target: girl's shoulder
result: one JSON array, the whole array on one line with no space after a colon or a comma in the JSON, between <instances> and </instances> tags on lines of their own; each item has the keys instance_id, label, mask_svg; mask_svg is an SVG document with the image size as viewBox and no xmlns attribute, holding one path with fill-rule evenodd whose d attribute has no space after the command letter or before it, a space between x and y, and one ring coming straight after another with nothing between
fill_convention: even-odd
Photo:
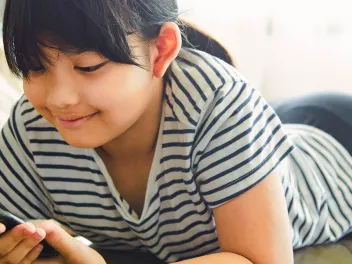
<instances>
[{"instance_id":1,"label":"girl's shoulder","mask_svg":"<svg viewBox=\"0 0 352 264\"><path fill-rule=\"evenodd\" d=\"M3 129L3 133L9 137L13 138L17 143L30 158L33 162L38 163L38 161L43 156L42 153L59 153L67 155L65 156L86 153L86 150L82 149L77 149L69 145L62 137L55 127L40 114L33 106L26 97L27 96L23 95L15 104L12 109L10 117Z\"/></svg>"},{"instance_id":2,"label":"girl's shoulder","mask_svg":"<svg viewBox=\"0 0 352 264\"><path fill-rule=\"evenodd\" d=\"M188 48L182 48L178 56L174 62L171 67L171 71L176 73L181 71L182 73L188 72L196 81L201 81L201 77L204 78L208 85L213 89L221 86L225 83L230 82L234 82L246 81L243 75L233 66L227 63L219 58L205 52L196 49Z\"/></svg>"},{"instance_id":3,"label":"girl's shoulder","mask_svg":"<svg viewBox=\"0 0 352 264\"><path fill-rule=\"evenodd\" d=\"M48 137L49 134L55 135L59 134L55 127L46 120L33 106L26 97L27 96L23 95L16 103L13 107L11 116L10 117L9 123L17 127L19 133L25 133L34 136L35 138ZM38 133L42 131L44 133Z\"/></svg>"},{"instance_id":4,"label":"girl's shoulder","mask_svg":"<svg viewBox=\"0 0 352 264\"><path fill-rule=\"evenodd\" d=\"M224 99L234 98L240 94L242 98L251 93L252 89L248 87L243 89L247 82L240 72L231 65L218 58L206 53L195 49L183 48L176 59L171 65L170 69L167 76L166 98L168 109L167 114L176 120L186 125L193 127L197 127L204 116L206 116L216 108L222 109L229 103Z\"/></svg>"}]
</instances>

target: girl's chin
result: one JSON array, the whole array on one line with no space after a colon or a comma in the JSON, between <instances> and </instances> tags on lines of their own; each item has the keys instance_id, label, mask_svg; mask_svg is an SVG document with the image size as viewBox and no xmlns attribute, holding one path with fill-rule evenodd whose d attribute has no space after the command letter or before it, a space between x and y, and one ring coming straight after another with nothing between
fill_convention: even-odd
<instances>
[{"instance_id":1,"label":"girl's chin","mask_svg":"<svg viewBox=\"0 0 352 264\"><path fill-rule=\"evenodd\" d=\"M76 148L89 149L95 149L107 143L104 140L101 136L88 136L81 133L77 133L77 135L71 135L74 133L63 133L61 135L66 143L71 146Z\"/></svg>"}]
</instances>

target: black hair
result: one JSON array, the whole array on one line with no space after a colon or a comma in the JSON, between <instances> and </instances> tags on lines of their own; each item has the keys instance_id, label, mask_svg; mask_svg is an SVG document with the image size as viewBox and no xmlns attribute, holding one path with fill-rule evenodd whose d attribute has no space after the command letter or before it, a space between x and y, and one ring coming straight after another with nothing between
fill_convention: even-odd
<instances>
[{"instance_id":1,"label":"black hair","mask_svg":"<svg viewBox=\"0 0 352 264\"><path fill-rule=\"evenodd\" d=\"M43 67L43 62L48 60L43 53L40 44L52 48L64 53L73 53L89 51L94 51L114 62L139 66L135 61L127 41L127 35L134 34L145 40L151 40L157 37L163 24L167 22L178 22L178 11L177 0L7 0L4 13L3 30L4 50L10 70L19 77L28 78L31 71Z\"/></svg>"},{"instance_id":2,"label":"black hair","mask_svg":"<svg viewBox=\"0 0 352 264\"><path fill-rule=\"evenodd\" d=\"M188 48L197 49L205 52L220 59L233 66L235 66L234 60L231 55L229 51L220 42L203 30L194 24L188 21L182 21L181 26L182 26L183 46L184 48Z\"/></svg>"}]
</instances>

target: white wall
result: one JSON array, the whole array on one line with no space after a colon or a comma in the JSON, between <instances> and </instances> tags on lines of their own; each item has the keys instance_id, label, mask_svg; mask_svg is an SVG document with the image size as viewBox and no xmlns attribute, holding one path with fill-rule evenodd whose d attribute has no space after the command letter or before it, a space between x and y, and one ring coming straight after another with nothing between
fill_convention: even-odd
<instances>
[{"instance_id":1,"label":"white wall","mask_svg":"<svg viewBox=\"0 0 352 264\"><path fill-rule=\"evenodd\" d=\"M235 58L239 69L253 84L259 88L267 98L273 98L304 94L308 92L333 90L337 91L352 92L352 13L352 0L215 0L178 0L182 11L187 10L183 15L207 30L227 47Z\"/></svg>"}]
</instances>

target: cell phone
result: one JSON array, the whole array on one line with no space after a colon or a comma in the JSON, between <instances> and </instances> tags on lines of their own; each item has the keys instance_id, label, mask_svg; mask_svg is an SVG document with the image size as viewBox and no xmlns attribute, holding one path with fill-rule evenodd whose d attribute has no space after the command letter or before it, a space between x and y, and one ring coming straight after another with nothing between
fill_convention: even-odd
<instances>
[{"instance_id":1,"label":"cell phone","mask_svg":"<svg viewBox=\"0 0 352 264\"><path fill-rule=\"evenodd\" d=\"M25 223L25 221L24 221L18 217L0 208L0 222L6 226L6 230L5 233L10 230L14 228L16 226ZM38 257L43 258L54 257L59 255L59 253L44 240L40 243L43 245L43 249Z\"/></svg>"}]
</instances>

